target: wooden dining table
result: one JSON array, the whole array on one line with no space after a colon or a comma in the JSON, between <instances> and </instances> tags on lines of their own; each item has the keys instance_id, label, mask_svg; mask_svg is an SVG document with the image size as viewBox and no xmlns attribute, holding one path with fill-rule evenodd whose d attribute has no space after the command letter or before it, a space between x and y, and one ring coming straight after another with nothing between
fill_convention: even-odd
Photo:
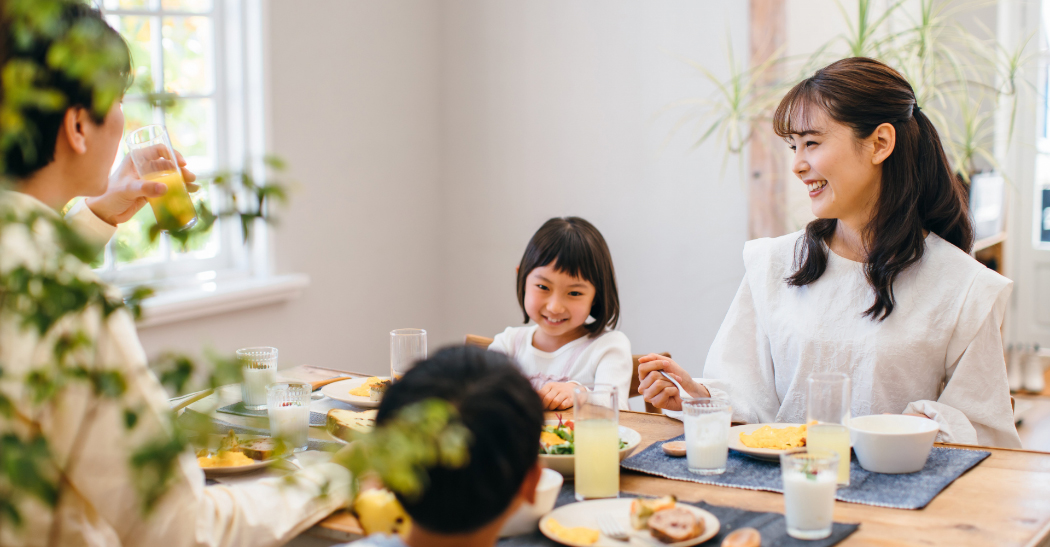
<instances>
[{"instance_id":1,"label":"wooden dining table","mask_svg":"<svg viewBox=\"0 0 1050 547\"><path fill-rule=\"evenodd\" d=\"M1018 546L1029 547L1050 545L1050 453L937 443L937 446L986 450L992 455L951 484L922 510L893 509L835 501L834 521L860 524L858 530L838 545L845 546ZM736 507L756 511L784 513L783 497L780 493L750 490L672 480L621 469L620 488L623 493L650 496L673 494L680 500ZM638 431L642 438L636 454L650 445L683 434L682 422L658 414L620 412L620 424ZM339 511L310 529L309 534L346 542L361 537L363 531L355 517L347 511ZM559 413L571 417L571 411Z\"/></svg>"}]
</instances>

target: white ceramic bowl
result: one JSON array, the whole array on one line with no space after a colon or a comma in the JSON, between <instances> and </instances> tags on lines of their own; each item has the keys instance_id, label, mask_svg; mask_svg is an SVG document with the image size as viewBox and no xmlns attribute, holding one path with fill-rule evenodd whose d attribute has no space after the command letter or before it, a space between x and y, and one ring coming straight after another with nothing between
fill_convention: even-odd
<instances>
[{"instance_id":1,"label":"white ceramic bowl","mask_svg":"<svg viewBox=\"0 0 1050 547\"><path fill-rule=\"evenodd\" d=\"M528 533L537 529L540 518L553 509L564 480L561 474L551 469L544 468L536 490L535 504L523 503L514 514L505 523L500 532L500 537L504 537Z\"/></svg>"},{"instance_id":2,"label":"white ceramic bowl","mask_svg":"<svg viewBox=\"0 0 1050 547\"><path fill-rule=\"evenodd\" d=\"M915 416L886 414L850 418L850 434L852 445L861 467L872 472L892 474L914 473L921 470L925 464L939 429L938 423L930 419Z\"/></svg>"},{"instance_id":3,"label":"white ceramic bowl","mask_svg":"<svg viewBox=\"0 0 1050 547\"><path fill-rule=\"evenodd\" d=\"M558 455L540 454L539 459L543 467L555 470L565 477L573 477L575 472L574 455ZM619 426L619 436L627 445L619 451L619 459L622 461L633 453L641 441L641 435L636 431L630 428L623 426ZM557 425L558 420L548 420L545 425Z\"/></svg>"}]
</instances>

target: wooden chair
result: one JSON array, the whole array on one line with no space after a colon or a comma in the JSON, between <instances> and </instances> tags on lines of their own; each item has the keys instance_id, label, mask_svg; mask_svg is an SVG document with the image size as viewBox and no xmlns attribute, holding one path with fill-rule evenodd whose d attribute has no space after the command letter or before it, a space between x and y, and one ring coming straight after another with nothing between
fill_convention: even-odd
<instances>
[{"instance_id":1,"label":"wooden chair","mask_svg":"<svg viewBox=\"0 0 1050 547\"><path fill-rule=\"evenodd\" d=\"M638 375L639 364L639 359L645 355L632 355L632 371L629 398L638 395L638 390L640 383L640 379ZM475 346L486 349L493 343L493 338L489 338L477 335L467 334L464 341L465 345ZM655 413L661 412L647 401L645 405L646 412ZM670 358L670 354L665 352L658 355Z\"/></svg>"}]
</instances>

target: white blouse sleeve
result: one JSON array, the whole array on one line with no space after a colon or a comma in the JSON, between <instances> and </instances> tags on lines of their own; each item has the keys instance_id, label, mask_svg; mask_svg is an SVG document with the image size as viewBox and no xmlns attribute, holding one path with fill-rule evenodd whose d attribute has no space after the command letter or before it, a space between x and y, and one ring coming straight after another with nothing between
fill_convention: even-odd
<instances>
[{"instance_id":1,"label":"white blouse sleeve","mask_svg":"<svg viewBox=\"0 0 1050 547\"><path fill-rule=\"evenodd\" d=\"M937 401L922 400L909 403L903 413L921 413L937 421L941 428L937 441L944 442L1013 448L1022 447L1013 418L1000 329L1011 290L1011 283L1002 278L987 276L978 276L970 290L956 329L949 343L944 387Z\"/></svg>"},{"instance_id":2,"label":"white blouse sleeve","mask_svg":"<svg viewBox=\"0 0 1050 547\"><path fill-rule=\"evenodd\" d=\"M629 410L628 400L633 394L629 393L633 369L633 363L629 339L624 334L618 331L612 331L603 335L596 343L602 343L604 347L600 348L600 352L594 357L598 361L595 369L594 383L612 385L617 386L620 410Z\"/></svg>"},{"instance_id":3,"label":"white blouse sleeve","mask_svg":"<svg viewBox=\"0 0 1050 547\"><path fill-rule=\"evenodd\" d=\"M109 224L98 217L86 204L86 200L81 199L69 210L65 217L66 221L78 235L100 250L104 247L116 232L117 227Z\"/></svg>"},{"instance_id":4,"label":"white blouse sleeve","mask_svg":"<svg viewBox=\"0 0 1050 547\"><path fill-rule=\"evenodd\" d=\"M781 404L775 388L773 365L768 338L758 319L755 302L748 280L745 276L709 351L702 378L694 379L709 390L712 396L728 398L733 409L733 421L749 423L774 422Z\"/></svg>"}]
</instances>

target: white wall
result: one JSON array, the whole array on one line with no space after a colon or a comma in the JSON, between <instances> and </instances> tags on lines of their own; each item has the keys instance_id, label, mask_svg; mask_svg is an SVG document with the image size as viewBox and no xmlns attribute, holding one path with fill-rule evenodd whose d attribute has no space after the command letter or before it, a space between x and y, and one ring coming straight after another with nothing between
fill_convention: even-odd
<instances>
[{"instance_id":1,"label":"white wall","mask_svg":"<svg viewBox=\"0 0 1050 547\"><path fill-rule=\"evenodd\" d=\"M303 272L311 276L311 286L298 300L191 322L142 330L142 341L150 354L166 347L189 351L208 345L227 352L249 345L272 345L281 349L281 367L305 363L351 370L380 371L389 366L387 332L395 327L437 324L439 236L435 229L439 219L438 94L438 5L427 0L388 2L311 0L308 10L300 2L269 1L267 40L270 119L269 137L273 152L288 161L291 178L301 183L288 209L279 213L280 224L276 230L276 272Z\"/></svg>"},{"instance_id":2,"label":"white wall","mask_svg":"<svg viewBox=\"0 0 1050 547\"><path fill-rule=\"evenodd\" d=\"M580 215L596 224L610 244L618 274L624 329L637 352L668 351L697 373L742 276L741 249L746 236L746 200L736 158L724 167L721 147L714 141L691 153L687 133L662 146L675 116L652 117L667 103L690 96L709 96L714 88L676 55L698 59L719 76L729 75L725 45L730 37L739 60L747 59L746 2L529 1L519 2L472 0L379 2L316 0L309 3L270 2L269 16L271 139L275 153L287 159L302 187L278 227L277 272L306 272L313 282L301 300L181 325L159 327L142 333L148 351L177 346L189 350L209 341L223 351L250 344L274 344L282 350L282 366L305 363L371 372L384 371L388 357L386 332L395 327L422 326L431 332L431 347L460 340L467 333L491 335L521 321L514 293L514 269L531 234L550 216Z\"/></svg>"}]
</instances>

